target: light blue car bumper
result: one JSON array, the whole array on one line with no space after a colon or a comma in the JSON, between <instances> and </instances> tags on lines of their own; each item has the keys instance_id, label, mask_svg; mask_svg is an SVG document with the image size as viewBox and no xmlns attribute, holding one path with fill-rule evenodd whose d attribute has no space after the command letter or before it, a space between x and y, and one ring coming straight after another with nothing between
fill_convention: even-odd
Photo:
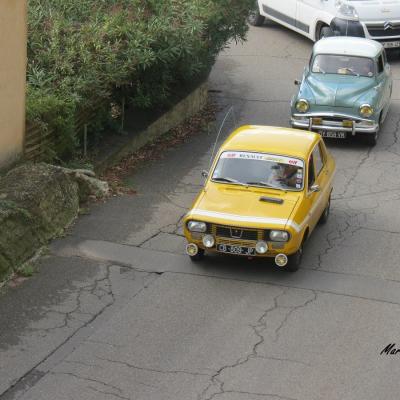
<instances>
[{"instance_id":1,"label":"light blue car bumper","mask_svg":"<svg viewBox=\"0 0 400 400\"><path fill-rule=\"evenodd\" d=\"M293 114L291 118L291 124L293 128L298 128L316 131L325 131L348 132L354 135L357 133L376 133L379 129L379 124L372 120L365 119L360 117L355 117L351 115L339 113L315 112L301 114L301 113Z\"/></svg>"}]
</instances>

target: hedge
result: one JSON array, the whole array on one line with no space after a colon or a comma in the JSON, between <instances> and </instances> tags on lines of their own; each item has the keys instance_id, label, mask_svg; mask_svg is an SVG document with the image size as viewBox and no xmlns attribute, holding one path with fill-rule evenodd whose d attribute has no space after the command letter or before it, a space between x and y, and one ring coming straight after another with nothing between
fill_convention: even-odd
<instances>
[{"instance_id":1,"label":"hedge","mask_svg":"<svg viewBox=\"0 0 400 400\"><path fill-rule=\"evenodd\" d=\"M175 88L186 85L207 74L220 51L232 40L239 41L244 40L247 29L245 19L255 0L29 0L28 27L27 118L29 123L39 124L43 130L55 130L61 139L61 147L53 150L60 153L73 149L76 144L74 132L74 118L81 109L95 108L106 99L118 103L123 96L136 107L149 108L166 105L171 101ZM101 126L104 122L107 110L98 110L98 121Z\"/></svg>"}]
</instances>

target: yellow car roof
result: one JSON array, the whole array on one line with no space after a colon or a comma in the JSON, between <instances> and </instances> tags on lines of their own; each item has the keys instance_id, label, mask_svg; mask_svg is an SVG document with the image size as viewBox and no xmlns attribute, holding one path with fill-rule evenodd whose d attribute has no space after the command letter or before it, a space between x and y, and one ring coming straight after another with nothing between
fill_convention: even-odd
<instances>
[{"instance_id":1,"label":"yellow car roof","mask_svg":"<svg viewBox=\"0 0 400 400\"><path fill-rule=\"evenodd\" d=\"M305 159L308 155L317 141L319 136L318 134L308 131L296 129L267 126L246 125L236 129L226 140L219 151L235 150L270 153L293 156Z\"/></svg>"}]
</instances>

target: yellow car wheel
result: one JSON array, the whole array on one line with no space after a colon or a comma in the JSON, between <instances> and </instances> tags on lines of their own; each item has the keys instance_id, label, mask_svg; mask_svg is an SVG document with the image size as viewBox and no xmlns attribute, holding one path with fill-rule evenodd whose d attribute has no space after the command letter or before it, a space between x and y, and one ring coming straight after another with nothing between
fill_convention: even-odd
<instances>
[{"instance_id":1,"label":"yellow car wheel","mask_svg":"<svg viewBox=\"0 0 400 400\"><path fill-rule=\"evenodd\" d=\"M326 206L326 207L323 212L320 218L319 223L321 224L325 224L328 220L330 212L331 197L330 195Z\"/></svg>"},{"instance_id":2,"label":"yellow car wheel","mask_svg":"<svg viewBox=\"0 0 400 400\"><path fill-rule=\"evenodd\" d=\"M196 262L201 261L204 257L205 252L204 250L199 248L197 254L193 256L189 256L191 260L191 261Z\"/></svg>"},{"instance_id":3,"label":"yellow car wheel","mask_svg":"<svg viewBox=\"0 0 400 400\"><path fill-rule=\"evenodd\" d=\"M286 267L286 270L290 272L296 272L300 267L301 262L303 254L303 244L301 244L301 245L297 252L289 256L288 257L288 263Z\"/></svg>"}]
</instances>

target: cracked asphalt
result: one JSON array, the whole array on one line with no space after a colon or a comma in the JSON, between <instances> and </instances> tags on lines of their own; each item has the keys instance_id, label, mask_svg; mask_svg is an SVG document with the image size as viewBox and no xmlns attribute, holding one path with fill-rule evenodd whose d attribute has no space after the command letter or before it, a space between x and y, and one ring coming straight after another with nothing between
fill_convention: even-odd
<instances>
[{"instance_id":1,"label":"cracked asphalt","mask_svg":"<svg viewBox=\"0 0 400 400\"><path fill-rule=\"evenodd\" d=\"M166 153L161 160L149 162L129 178L138 195L113 198L105 204L92 205L90 214L81 217L64 238L55 241L40 263L40 272L17 287L7 289L0 297L0 400L111 400L115 399L184 400L370 400L397 400L399 396L400 355L380 355L389 342L400 346L400 270L399 266L400 230L400 144L398 140L400 121L400 54L391 55L394 86L392 105L377 146L371 149L356 141L326 142L338 162L330 219L326 225L318 227L307 244L301 270L294 274L287 274L265 261L213 256L193 265L184 254L181 220L202 185L200 171L209 165L215 134L227 110L234 105L234 115L224 127L220 141L233 129L234 122L288 126L289 102L295 90L293 79L300 78L313 43L271 22L260 28L251 28L246 44L233 45L220 55L210 77L211 94L221 108L216 125Z\"/></svg>"}]
</instances>

